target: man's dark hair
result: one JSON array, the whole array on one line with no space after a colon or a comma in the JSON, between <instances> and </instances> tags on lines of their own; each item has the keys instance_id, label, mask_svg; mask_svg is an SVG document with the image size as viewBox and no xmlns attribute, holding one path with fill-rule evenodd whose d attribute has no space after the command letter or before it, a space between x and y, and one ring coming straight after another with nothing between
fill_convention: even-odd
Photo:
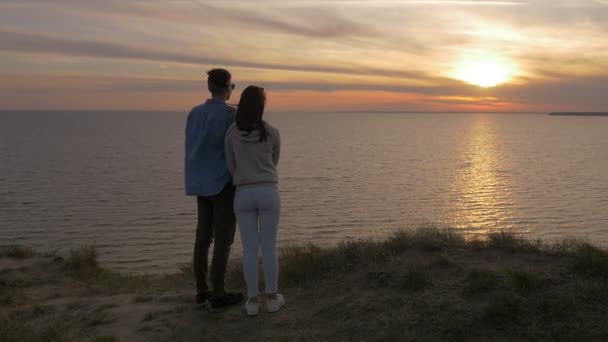
<instances>
[{"instance_id":1,"label":"man's dark hair","mask_svg":"<svg viewBox=\"0 0 608 342\"><path fill-rule=\"evenodd\" d=\"M211 70L207 72L208 78L208 84L209 90L213 93L220 91L223 91L227 89L231 86L231 75L229 71L224 69L217 68Z\"/></svg>"}]
</instances>

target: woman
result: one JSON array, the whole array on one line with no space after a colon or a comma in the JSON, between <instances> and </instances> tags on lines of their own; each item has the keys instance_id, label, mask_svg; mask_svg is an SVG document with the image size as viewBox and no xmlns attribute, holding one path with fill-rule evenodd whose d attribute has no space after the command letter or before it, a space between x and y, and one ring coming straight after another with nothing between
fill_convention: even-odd
<instances>
[{"instance_id":1,"label":"woman","mask_svg":"<svg viewBox=\"0 0 608 342\"><path fill-rule=\"evenodd\" d=\"M244 304L248 315L253 316L259 314L258 265L258 252L261 245L265 278L266 305L268 312L277 312L285 303L284 297L277 293L278 263L277 256L277 234L280 212L280 199L278 189L278 176L276 168L279 161L280 147L279 131L262 120L266 99L264 88L249 86L243 92L237 109L236 122L227 131L225 141L227 167L233 178L233 183L236 187L234 207L243 245L243 265L249 300Z\"/></svg>"}]
</instances>

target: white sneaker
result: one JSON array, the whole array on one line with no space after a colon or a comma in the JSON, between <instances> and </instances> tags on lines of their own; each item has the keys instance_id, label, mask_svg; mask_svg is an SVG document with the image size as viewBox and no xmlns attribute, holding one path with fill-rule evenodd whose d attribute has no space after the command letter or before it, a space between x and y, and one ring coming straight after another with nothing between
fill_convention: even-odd
<instances>
[{"instance_id":1,"label":"white sneaker","mask_svg":"<svg viewBox=\"0 0 608 342\"><path fill-rule=\"evenodd\" d=\"M276 299L267 299L267 310L269 313L273 313L279 311L284 304L285 306L285 299L283 295L279 294L276 294Z\"/></svg>"},{"instance_id":2,"label":"white sneaker","mask_svg":"<svg viewBox=\"0 0 608 342\"><path fill-rule=\"evenodd\" d=\"M248 316L257 316L259 313L259 304L256 300L256 302L250 302L248 299L245 304L245 308Z\"/></svg>"}]
</instances>

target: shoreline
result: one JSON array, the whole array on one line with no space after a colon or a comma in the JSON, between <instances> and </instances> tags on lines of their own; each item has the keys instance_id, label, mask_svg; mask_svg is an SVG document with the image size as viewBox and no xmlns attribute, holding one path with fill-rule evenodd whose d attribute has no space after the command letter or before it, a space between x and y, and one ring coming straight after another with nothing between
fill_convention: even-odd
<instances>
[{"instance_id":1,"label":"shoreline","mask_svg":"<svg viewBox=\"0 0 608 342\"><path fill-rule=\"evenodd\" d=\"M194 288L190 265L166 275L133 275L117 273L99 266L94 247L84 247L63 255L47 254L16 246L0 246L0 341L93 341L97 342L136 341L242 341L245 335L249 341L489 341L527 340L546 341L599 341L608 339L608 328L603 319L608 312L608 252L585 242L568 240L552 244L529 240L507 233L493 233L482 239L467 240L455 232L432 227L424 227L417 230L396 232L384 241L363 240L344 242L334 247L322 248L311 245L289 247L281 250L279 287L287 300L287 306L277 314L262 313L256 318L247 318L241 305L215 313L194 304ZM240 261L232 258L227 277L228 288L244 291Z\"/></svg>"},{"instance_id":2,"label":"shoreline","mask_svg":"<svg viewBox=\"0 0 608 342\"><path fill-rule=\"evenodd\" d=\"M599 117L604 117L608 116L608 112L553 112L548 114L551 116L580 116Z\"/></svg>"}]
</instances>

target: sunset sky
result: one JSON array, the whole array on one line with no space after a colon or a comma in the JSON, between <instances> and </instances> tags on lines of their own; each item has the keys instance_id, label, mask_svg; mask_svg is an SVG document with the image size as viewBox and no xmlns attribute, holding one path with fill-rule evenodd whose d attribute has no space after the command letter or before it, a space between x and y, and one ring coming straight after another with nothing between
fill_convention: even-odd
<instances>
[{"instance_id":1,"label":"sunset sky","mask_svg":"<svg viewBox=\"0 0 608 342\"><path fill-rule=\"evenodd\" d=\"M232 71L238 92L251 83L267 88L270 109L277 111L564 111L608 111L608 0L454 1L414 0L187 0L0 0L0 109L46 109L187 110L207 97L204 71L214 67L225 67Z\"/></svg>"}]
</instances>

